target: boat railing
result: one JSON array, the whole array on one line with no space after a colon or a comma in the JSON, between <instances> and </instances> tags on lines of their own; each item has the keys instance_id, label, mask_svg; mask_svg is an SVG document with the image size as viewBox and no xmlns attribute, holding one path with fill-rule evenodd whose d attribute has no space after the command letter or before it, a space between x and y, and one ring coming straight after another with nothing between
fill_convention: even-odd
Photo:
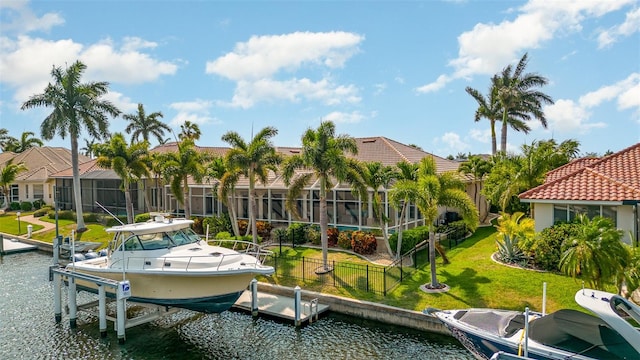
<instances>
[{"instance_id":1,"label":"boat railing","mask_svg":"<svg viewBox=\"0 0 640 360\"><path fill-rule=\"evenodd\" d=\"M212 246L218 246L226 248L231 249L240 253L250 255L258 259L260 263L264 263L267 257L272 256L273 252L269 250L265 249L258 244L256 244L250 241L230 239L210 239L207 243Z\"/></svg>"},{"instance_id":2,"label":"boat railing","mask_svg":"<svg viewBox=\"0 0 640 360\"><path fill-rule=\"evenodd\" d=\"M129 256L124 259L118 258L112 258L112 267L118 267L119 263L125 262L125 269L159 270L164 271L201 271L205 270L226 271L231 271L238 270L242 265L242 268L252 267L256 269L263 265L256 255L256 262L247 262L243 254L251 254L238 252L233 254L225 254L221 253L205 255L177 256L157 257L143 257ZM211 262L211 256L215 256L217 261Z\"/></svg>"}]
</instances>

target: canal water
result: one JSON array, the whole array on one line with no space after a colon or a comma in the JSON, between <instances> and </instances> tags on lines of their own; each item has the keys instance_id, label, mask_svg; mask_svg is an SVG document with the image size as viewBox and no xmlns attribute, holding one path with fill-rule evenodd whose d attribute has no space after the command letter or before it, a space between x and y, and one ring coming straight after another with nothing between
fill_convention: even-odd
<instances>
[{"instance_id":1,"label":"canal water","mask_svg":"<svg viewBox=\"0 0 640 360\"><path fill-rule=\"evenodd\" d=\"M66 313L61 323L55 323L53 309L53 290L48 278L48 268L51 263L50 255L32 252L0 257L0 359L267 359L271 360L300 359L474 359L469 353L450 337L386 325L331 313L312 324L296 329L292 324L261 318L253 319L251 315L232 311L216 314L204 314L183 310L157 321L127 329L125 344L119 344L112 323L108 321L108 337L100 338L97 318L85 312L79 312L77 328L71 329ZM95 296L79 292L78 303L95 300ZM63 305L66 304L66 288L63 289Z\"/></svg>"}]
</instances>

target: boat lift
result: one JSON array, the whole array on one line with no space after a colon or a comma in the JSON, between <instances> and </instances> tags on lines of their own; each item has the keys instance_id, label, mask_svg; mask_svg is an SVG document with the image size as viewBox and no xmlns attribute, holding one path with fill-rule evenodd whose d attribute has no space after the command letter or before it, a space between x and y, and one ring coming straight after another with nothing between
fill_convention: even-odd
<instances>
[{"instance_id":1,"label":"boat lift","mask_svg":"<svg viewBox=\"0 0 640 360\"><path fill-rule=\"evenodd\" d=\"M126 318L126 301L132 295L129 280L118 281L77 272L57 266L52 266L51 271L54 290L54 304L55 322L60 323L62 319L62 293L61 288L64 278L68 285L68 311L71 329L76 327L77 315L78 310L87 310L92 307L98 306L99 329L101 337L107 337L107 320L113 321L119 343L124 344L126 338L124 329L156 320L161 317L175 312L180 309L147 304L139 304L151 308L151 312L132 318ZM76 298L77 291L76 284L77 280L92 282L98 285L98 300L84 304L78 305ZM108 316L106 309L107 300L106 291L107 287L114 289L116 294L115 300L108 299L116 302L116 317Z\"/></svg>"}]
</instances>

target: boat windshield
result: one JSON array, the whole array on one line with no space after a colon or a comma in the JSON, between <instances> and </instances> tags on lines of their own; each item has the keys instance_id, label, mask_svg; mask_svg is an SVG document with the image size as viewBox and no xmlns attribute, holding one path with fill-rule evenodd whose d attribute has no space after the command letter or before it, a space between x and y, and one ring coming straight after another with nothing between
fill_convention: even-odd
<instances>
[{"instance_id":1,"label":"boat windshield","mask_svg":"<svg viewBox=\"0 0 640 360\"><path fill-rule=\"evenodd\" d=\"M124 248L126 251L153 250L162 249L189 244L197 243L201 239L191 228L180 229L180 230L139 235L133 234L126 239L124 243Z\"/></svg>"}]
</instances>

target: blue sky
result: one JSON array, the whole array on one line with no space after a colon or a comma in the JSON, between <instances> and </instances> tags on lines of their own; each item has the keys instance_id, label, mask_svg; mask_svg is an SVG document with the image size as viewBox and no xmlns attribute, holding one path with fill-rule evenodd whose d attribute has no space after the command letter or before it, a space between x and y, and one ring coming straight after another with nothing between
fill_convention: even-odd
<instances>
[{"instance_id":1,"label":"blue sky","mask_svg":"<svg viewBox=\"0 0 640 360\"><path fill-rule=\"evenodd\" d=\"M529 53L527 70L547 77L550 83L541 90L553 97L555 104L544 107L549 127L545 129L535 120L528 135L509 131L508 150L518 152L522 144L538 140L579 140L582 154L621 150L640 141L640 3L636 0L580 1L297 1L187 1L167 0L145 1L0 1L0 126L16 137L26 130L40 135L40 124L50 109L20 110L20 104L33 94L42 93L50 78L50 69L80 60L88 66L83 81L109 81L109 99L125 113L134 113L141 102L147 112L162 111L164 121L177 132L185 119L199 124L203 133L199 146L227 146L219 138L232 129L248 140L253 132L270 125L280 130L273 143L278 146L299 146L302 133L308 128L316 128L322 119L336 122L337 132L357 137L383 136L407 144L414 144L438 156L491 152L488 121L473 122L476 103L464 90L468 85L486 94L491 76ZM127 122L120 118L111 120L110 131L123 131ZM54 138L46 145L70 147L69 139Z\"/></svg>"}]
</instances>

